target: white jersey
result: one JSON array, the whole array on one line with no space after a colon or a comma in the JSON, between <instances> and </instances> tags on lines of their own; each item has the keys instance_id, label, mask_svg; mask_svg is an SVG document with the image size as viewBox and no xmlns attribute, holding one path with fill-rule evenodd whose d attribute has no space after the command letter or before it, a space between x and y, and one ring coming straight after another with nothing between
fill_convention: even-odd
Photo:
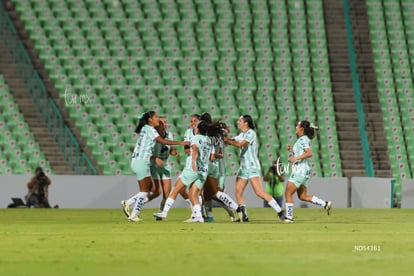
<instances>
[{"instance_id":1,"label":"white jersey","mask_svg":"<svg viewBox=\"0 0 414 276\"><path fill-rule=\"evenodd\" d=\"M212 146L211 141L208 136L203 135L199 135L197 134L191 139L190 148L190 157L189 160L191 161L186 163L186 168L191 169L192 167L192 161L193 145L196 145L198 149L198 153L196 161L196 165L199 171L203 172L207 172L210 159L211 152L213 147Z\"/></svg>"},{"instance_id":2,"label":"white jersey","mask_svg":"<svg viewBox=\"0 0 414 276\"><path fill-rule=\"evenodd\" d=\"M243 169L261 169L260 163L258 157L258 145L256 132L252 129L249 129L249 130L243 133L243 132L238 135L234 139L239 142L246 140L249 144L245 146L241 148L240 149L240 167Z\"/></svg>"},{"instance_id":3,"label":"white jersey","mask_svg":"<svg viewBox=\"0 0 414 276\"><path fill-rule=\"evenodd\" d=\"M304 135L299 138L298 139L293 146L293 156L296 157L301 155L304 154L306 148L311 148L311 140L308 136ZM305 158L307 159L302 159L297 161L293 164L296 170L310 171L311 167L311 158Z\"/></svg>"},{"instance_id":4,"label":"white jersey","mask_svg":"<svg viewBox=\"0 0 414 276\"><path fill-rule=\"evenodd\" d=\"M194 131L192 128L190 128L186 130L184 137L184 141L192 142L191 141L194 136L195 136ZM188 155L186 159L186 165L189 164L190 164L190 168L191 166L191 155Z\"/></svg>"},{"instance_id":5,"label":"white jersey","mask_svg":"<svg viewBox=\"0 0 414 276\"><path fill-rule=\"evenodd\" d=\"M214 154L222 152L222 153L224 157L224 142L222 139L212 138L213 151L211 152ZM225 163L224 158L217 158L212 161L213 164L217 167L219 176L225 176Z\"/></svg>"},{"instance_id":6,"label":"white jersey","mask_svg":"<svg viewBox=\"0 0 414 276\"><path fill-rule=\"evenodd\" d=\"M145 160L150 161L150 158L153 154L153 150L156 142L155 140L159 135L155 128L147 124L143 127L138 135L138 138L132 155L132 159L139 160Z\"/></svg>"}]
</instances>

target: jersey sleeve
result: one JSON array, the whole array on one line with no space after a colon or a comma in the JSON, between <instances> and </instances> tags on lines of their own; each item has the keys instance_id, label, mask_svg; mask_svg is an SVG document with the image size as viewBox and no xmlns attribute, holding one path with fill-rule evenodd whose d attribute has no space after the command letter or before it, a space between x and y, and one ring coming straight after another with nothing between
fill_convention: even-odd
<instances>
[{"instance_id":1,"label":"jersey sleeve","mask_svg":"<svg viewBox=\"0 0 414 276\"><path fill-rule=\"evenodd\" d=\"M304 149L312 147L310 145L310 140L308 139L301 139L300 143L299 141L300 147Z\"/></svg>"},{"instance_id":2,"label":"jersey sleeve","mask_svg":"<svg viewBox=\"0 0 414 276\"><path fill-rule=\"evenodd\" d=\"M190 141L190 146L194 145L198 146L198 140L199 140L197 136L195 136L191 138Z\"/></svg>"},{"instance_id":3,"label":"jersey sleeve","mask_svg":"<svg viewBox=\"0 0 414 276\"><path fill-rule=\"evenodd\" d=\"M150 130L148 132L149 137L153 140L155 140L159 135L158 131L153 127L150 127Z\"/></svg>"},{"instance_id":4,"label":"jersey sleeve","mask_svg":"<svg viewBox=\"0 0 414 276\"><path fill-rule=\"evenodd\" d=\"M248 141L250 145L251 144L252 144L256 138L256 135L254 131L249 130L245 135L244 140Z\"/></svg>"},{"instance_id":5,"label":"jersey sleeve","mask_svg":"<svg viewBox=\"0 0 414 276\"><path fill-rule=\"evenodd\" d=\"M241 133L235 137L234 138L235 141L240 142L240 141L244 140L243 137L243 133Z\"/></svg>"},{"instance_id":6,"label":"jersey sleeve","mask_svg":"<svg viewBox=\"0 0 414 276\"><path fill-rule=\"evenodd\" d=\"M190 134L189 129L187 129L184 136L184 141L190 141L191 143L190 139L191 141L190 137L189 132Z\"/></svg>"}]
</instances>

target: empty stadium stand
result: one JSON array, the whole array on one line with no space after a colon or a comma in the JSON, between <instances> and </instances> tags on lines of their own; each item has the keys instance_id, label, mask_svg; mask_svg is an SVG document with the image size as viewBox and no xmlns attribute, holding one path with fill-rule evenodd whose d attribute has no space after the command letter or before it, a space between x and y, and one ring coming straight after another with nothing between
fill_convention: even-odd
<instances>
[{"instance_id":1,"label":"empty stadium stand","mask_svg":"<svg viewBox=\"0 0 414 276\"><path fill-rule=\"evenodd\" d=\"M285 144L295 142L294 127L296 120L308 119L322 126L314 143L315 161L314 174L320 176L341 176L342 172L338 147L326 41L322 1L220 1L13 1L19 17L37 53L70 117L105 174L129 174L129 154L135 138L132 133L135 116L143 110L154 109L160 113L168 115L172 130L178 139L185 130L189 114L206 110L230 123L235 133L234 121L243 113L250 113L256 120L261 144L260 155L264 168L279 155L286 161L287 154L283 149ZM228 173L232 175L237 167L237 152L229 149ZM183 166L182 159L173 164L178 171Z\"/></svg>"},{"instance_id":2,"label":"empty stadium stand","mask_svg":"<svg viewBox=\"0 0 414 276\"><path fill-rule=\"evenodd\" d=\"M49 163L44 154L41 150L38 143L35 138L18 107L13 96L10 92L9 88L2 75L0 74L0 152L2 152L0 159L0 174L30 174L34 173L35 168L39 166L43 167L46 173L54 173Z\"/></svg>"}]
</instances>

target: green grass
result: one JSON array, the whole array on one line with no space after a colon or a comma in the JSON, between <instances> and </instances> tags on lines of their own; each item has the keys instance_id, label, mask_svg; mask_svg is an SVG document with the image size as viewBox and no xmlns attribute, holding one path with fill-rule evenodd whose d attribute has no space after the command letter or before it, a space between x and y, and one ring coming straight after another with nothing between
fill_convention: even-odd
<instances>
[{"instance_id":1,"label":"green grass","mask_svg":"<svg viewBox=\"0 0 414 276\"><path fill-rule=\"evenodd\" d=\"M249 209L250 223L229 223L223 209L214 208L216 223L182 223L190 214L189 209L171 209L168 221L156 222L151 216L155 209L143 209L142 216L144 223L128 223L121 210L31 209L0 209L0 275L123 275L249 275L333 275L412 275L412 261L414 257L414 211L409 209L335 209L329 218L322 209L295 209L295 224L285 224L278 222L272 209Z\"/></svg>"}]
</instances>

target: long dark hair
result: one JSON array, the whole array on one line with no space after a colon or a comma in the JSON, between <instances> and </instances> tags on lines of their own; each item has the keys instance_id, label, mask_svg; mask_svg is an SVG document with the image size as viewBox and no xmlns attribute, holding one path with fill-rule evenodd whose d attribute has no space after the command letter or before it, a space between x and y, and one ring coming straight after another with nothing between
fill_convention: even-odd
<instances>
[{"instance_id":1,"label":"long dark hair","mask_svg":"<svg viewBox=\"0 0 414 276\"><path fill-rule=\"evenodd\" d=\"M225 129L228 129L227 125L223 122L219 120L213 122L212 118L210 114L206 112L203 112L200 116L200 122L206 122L208 126L207 133L208 134L203 134L211 137L215 137L220 139L224 139L223 138L225 134ZM201 132L199 128L200 133L201 135Z\"/></svg>"},{"instance_id":2,"label":"long dark hair","mask_svg":"<svg viewBox=\"0 0 414 276\"><path fill-rule=\"evenodd\" d=\"M247 115L242 115L244 121L248 123L249 128L254 130L255 129L252 117L250 115L246 114Z\"/></svg>"},{"instance_id":3,"label":"long dark hair","mask_svg":"<svg viewBox=\"0 0 414 276\"><path fill-rule=\"evenodd\" d=\"M300 126L304 129L304 135L308 136L310 138L308 139L313 139L315 134L314 127L312 127L310 122L305 120L304 120L300 122Z\"/></svg>"},{"instance_id":4,"label":"long dark hair","mask_svg":"<svg viewBox=\"0 0 414 276\"><path fill-rule=\"evenodd\" d=\"M154 116L155 112L156 111L149 111L142 114L138 117L139 121L138 125L136 127L135 131L138 135L139 134L142 128L147 124L148 124L148 120Z\"/></svg>"},{"instance_id":5,"label":"long dark hair","mask_svg":"<svg viewBox=\"0 0 414 276\"><path fill-rule=\"evenodd\" d=\"M224 132L223 123L219 122L212 122L210 123L206 121L201 120L198 125L198 128L199 134L204 135L205 135L211 138L213 137L218 139L222 139L224 135Z\"/></svg>"},{"instance_id":6,"label":"long dark hair","mask_svg":"<svg viewBox=\"0 0 414 276\"><path fill-rule=\"evenodd\" d=\"M212 118L210 114L206 112L204 112L200 115L199 120L205 121L209 123L212 123Z\"/></svg>"}]
</instances>

